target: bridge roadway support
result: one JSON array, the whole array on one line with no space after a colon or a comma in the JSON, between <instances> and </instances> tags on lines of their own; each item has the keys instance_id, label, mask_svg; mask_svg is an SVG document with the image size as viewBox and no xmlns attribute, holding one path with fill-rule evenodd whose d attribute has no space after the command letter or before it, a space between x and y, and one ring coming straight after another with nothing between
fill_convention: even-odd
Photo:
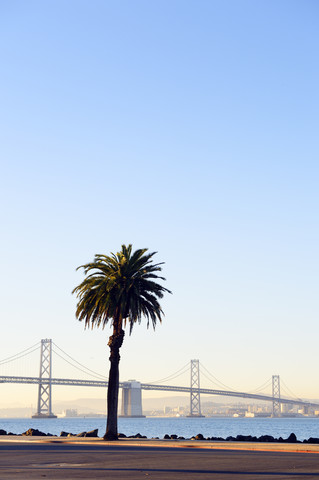
<instances>
[{"instance_id":1,"label":"bridge roadway support","mask_svg":"<svg viewBox=\"0 0 319 480\"><path fill-rule=\"evenodd\" d=\"M135 380L130 380L126 382L123 382L122 387L122 400L121 417L126 417L143 418L145 417L142 412L142 404L141 383Z\"/></svg>"},{"instance_id":2,"label":"bridge roadway support","mask_svg":"<svg viewBox=\"0 0 319 480\"><path fill-rule=\"evenodd\" d=\"M38 392L38 396L37 413L31 417L33 418L57 418L52 412L52 390L51 386L52 370L52 339L42 339L41 342L40 364L39 387Z\"/></svg>"}]
</instances>

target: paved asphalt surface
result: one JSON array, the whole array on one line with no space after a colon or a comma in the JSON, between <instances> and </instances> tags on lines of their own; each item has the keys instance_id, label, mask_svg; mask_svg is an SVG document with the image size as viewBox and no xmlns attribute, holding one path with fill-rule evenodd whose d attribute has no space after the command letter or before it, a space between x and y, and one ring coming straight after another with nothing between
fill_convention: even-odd
<instances>
[{"instance_id":1,"label":"paved asphalt surface","mask_svg":"<svg viewBox=\"0 0 319 480\"><path fill-rule=\"evenodd\" d=\"M0 446L0 480L31 479L113 479L194 480L230 480L266 480L319 479L319 453L303 453L267 451L252 451L224 449L187 448L181 447L132 446L118 443L114 445L98 444L77 444L21 442L13 443L1 441Z\"/></svg>"}]
</instances>

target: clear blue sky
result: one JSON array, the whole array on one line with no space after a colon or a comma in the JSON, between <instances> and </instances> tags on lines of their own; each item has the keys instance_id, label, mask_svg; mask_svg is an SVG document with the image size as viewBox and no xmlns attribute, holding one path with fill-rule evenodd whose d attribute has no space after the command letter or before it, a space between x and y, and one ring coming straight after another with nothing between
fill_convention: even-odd
<instances>
[{"instance_id":1,"label":"clear blue sky","mask_svg":"<svg viewBox=\"0 0 319 480\"><path fill-rule=\"evenodd\" d=\"M177 370L192 358L197 358L224 383L240 390L252 390L277 373L298 396L319 397L317 378L318 352L318 220L319 4L313 0L260 0L213 0L31 1L0 1L1 104L0 115L1 184L1 359L15 353L45 338L52 338L59 346L94 370L107 373L108 331L86 331L74 316L76 300L70 293L83 277L75 268L93 259L94 254L117 251L123 242L157 251L156 260L165 262L164 275L173 294L162 301L166 317L155 333L142 325L124 340L120 379L156 380ZM76 395L70 391L56 394L66 396Z\"/></svg>"}]
</instances>

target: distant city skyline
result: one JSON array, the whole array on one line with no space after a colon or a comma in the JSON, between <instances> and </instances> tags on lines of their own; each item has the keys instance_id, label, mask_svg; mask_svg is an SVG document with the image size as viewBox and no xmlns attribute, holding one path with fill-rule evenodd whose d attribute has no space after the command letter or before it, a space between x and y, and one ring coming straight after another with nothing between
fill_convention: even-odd
<instances>
[{"instance_id":1,"label":"distant city skyline","mask_svg":"<svg viewBox=\"0 0 319 480\"><path fill-rule=\"evenodd\" d=\"M125 335L121 356L120 378L149 382L172 374L192 359L199 359L212 374L235 390L253 391L277 373L297 397L319 398L317 379L318 297L318 240L319 168L318 155L319 67L316 61L319 46L318 3L310 1L194 0L114 2L99 0L89 4L83 0L46 2L18 0L1 5L0 47L3 69L0 79L1 219L1 318L0 361L48 337L63 349L91 369L108 375L108 338L112 330L86 330L75 318L76 298L70 293L84 276L75 268L94 259L94 254L117 252L123 243L158 252L153 259L163 263L164 285L174 293L163 298L164 321L153 332L143 322ZM1 385L0 407L18 401L26 405L36 404L36 388ZM85 391L54 389L54 399L88 397ZM29 369L26 360L16 370Z\"/></svg>"}]
</instances>

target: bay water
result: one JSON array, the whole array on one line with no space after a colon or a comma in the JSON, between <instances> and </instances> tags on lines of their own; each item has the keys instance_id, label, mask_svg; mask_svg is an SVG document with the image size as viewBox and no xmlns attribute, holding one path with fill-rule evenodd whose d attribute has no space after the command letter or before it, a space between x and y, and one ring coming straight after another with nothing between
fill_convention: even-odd
<instances>
[{"instance_id":1,"label":"bay water","mask_svg":"<svg viewBox=\"0 0 319 480\"><path fill-rule=\"evenodd\" d=\"M200 433L207 437L213 436L226 438L227 436L248 435L256 436L269 435L286 438L293 432L301 441L310 437L319 437L319 418L302 417L298 418L255 418L209 417L203 418L167 417L163 418L155 417L145 418L118 418L118 431L128 436L139 433L149 438L163 438L165 434L174 434L188 438ZM30 428L37 429L45 433L50 433L54 435L60 435L61 431L76 433L98 429L98 434L101 438L105 432L106 420L100 417L77 417L75 418L39 419L25 418L0 418L0 429L17 434L21 434Z\"/></svg>"}]
</instances>

